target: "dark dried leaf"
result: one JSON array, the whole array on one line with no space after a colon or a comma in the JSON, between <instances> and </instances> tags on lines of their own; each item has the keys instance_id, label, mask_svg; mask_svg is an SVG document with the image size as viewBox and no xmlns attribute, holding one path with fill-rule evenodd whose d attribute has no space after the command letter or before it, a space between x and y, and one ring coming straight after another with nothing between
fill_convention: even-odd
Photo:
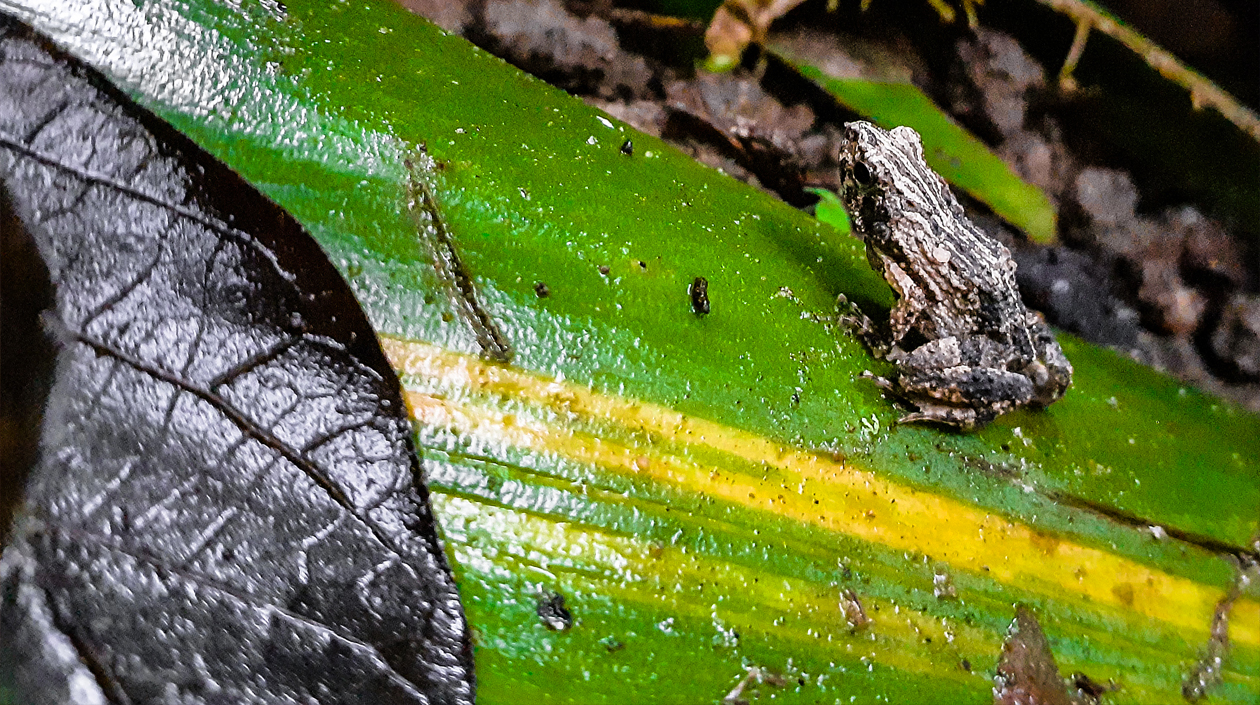
<instances>
[{"instance_id":1,"label":"dark dried leaf","mask_svg":"<svg viewBox=\"0 0 1260 705\"><path fill-rule=\"evenodd\" d=\"M55 289L55 303L43 319L60 346L41 431L41 456L31 469L23 506L0 565L0 685L26 702L357 702L472 703L473 683L470 643L462 609L436 533L397 382L350 290L298 223L223 166L22 25L0 17L0 176L23 228L36 245Z\"/></svg>"}]
</instances>

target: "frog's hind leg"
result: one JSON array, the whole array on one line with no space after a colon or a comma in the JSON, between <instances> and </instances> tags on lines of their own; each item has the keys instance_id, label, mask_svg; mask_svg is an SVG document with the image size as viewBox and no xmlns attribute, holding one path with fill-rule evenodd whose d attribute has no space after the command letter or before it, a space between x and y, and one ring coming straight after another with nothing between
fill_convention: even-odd
<instances>
[{"instance_id":1,"label":"frog's hind leg","mask_svg":"<svg viewBox=\"0 0 1260 705\"><path fill-rule=\"evenodd\" d=\"M917 409L901 419L902 423L929 422L968 430L987 423L1001 414L1029 403L1034 397L1034 384L1027 376L979 363L984 358L968 354L957 338L951 336L929 342L898 358L899 374L893 382L867 373L862 376L873 380L877 385Z\"/></svg>"},{"instance_id":2,"label":"frog's hind leg","mask_svg":"<svg viewBox=\"0 0 1260 705\"><path fill-rule=\"evenodd\" d=\"M1001 414L1029 403L1034 395L1034 385L1027 376L993 366L976 364L984 359L969 353L957 338L951 336L926 343L908 354L901 363L901 373L896 381L897 393L919 410L902 418L900 422L932 422L968 430L984 425Z\"/></svg>"},{"instance_id":3,"label":"frog's hind leg","mask_svg":"<svg viewBox=\"0 0 1260 705\"><path fill-rule=\"evenodd\" d=\"M901 396L918 408L916 412L903 417L902 422L928 421L970 429L986 423L1001 414L1029 403L1034 394L1032 382L1025 376L998 369L961 365L942 369L907 369L895 382Z\"/></svg>"},{"instance_id":4,"label":"frog's hind leg","mask_svg":"<svg viewBox=\"0 0 1260 705\"><path fill-rule=\"evenodd\" d=\"M877 386L886 392L919 409L904 415L898 419L897 423L933 423L965 430L970 430L993 419L997 415L978 410L971 407L937 403L920 397L908 398L899 382L875 375L869 371L863 371L862 378L871 380Z\"/></svg>"},{"instance_id":5,"label":"frog's hind leg","mask_svg":"<svg viewBox=\"0 0 1260 705\"><path fill-rule=\"evenodd\" d=\"M962 404L954 404L944 399L932 399L934 391L940 396L940 390L920 379L917 383L904 375L894 380L878 376L868 370L862 373L861 377L870 380L881 389L918 410L907 414L898 419L898 423L933 423L969 431L994 419L999 412L984 408L978 408ZM943 395L956 399L961 397L951 392Z\"/></svg>"},{"instance_id":6,"label":"frog's hind leg","mask_svg":"<svg viewBox=\"0 0 1260 705\"><path fill-rule=\"evenodd\" d=\"M965 366L958 366L935 370L907 370L896 381L902 393L913 398L924 398L953 405L973 407L999 407L998 413L1003 413L1014 406L1028 404L1033 396L1033 384L1026 376L997 369Z\"/></svg>"}]
</instances>

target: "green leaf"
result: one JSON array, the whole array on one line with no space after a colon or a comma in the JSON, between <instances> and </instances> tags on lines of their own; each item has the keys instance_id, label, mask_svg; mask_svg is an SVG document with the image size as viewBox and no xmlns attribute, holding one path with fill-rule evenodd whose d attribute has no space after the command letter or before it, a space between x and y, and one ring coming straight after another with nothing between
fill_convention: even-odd
<instances>
[{"instance_id":1,"label":"green leaf","mask_svg":"<svg viewBox=\"0 0 1260 705\"><path fill-rule=\"evenodd\" d=\"M785 686L760 685L757 698L779 702L877 702L985 700L1014 602L1035 608L1062 669L1122 683L1109 702L1165 702L1179 698L1180 681L1205 645L1214 608L1234 578L1229 551L1242 551L1260 527L1260 420L1115 355L1061 335L1078 377L1066 398L1046 411L1020 411L966 436L893 423L901 412L859 373L883 367L832 321L838 293L871 310L892 303L891 292L866 264L860 243L581 104L385 2L290 2L273 17L264 5L237 9L208 2L108 3L87 15L53 3L17 9L260 187L309 227L352 285L404 381L440 523L474 631L481 703L717 702L755 665L788 675ZM485 362L434 273L407 205L409 169L422 144L443 167L426 175L485 308L516 348L511 366ZM1224 683L1210 694L1220 702L1248 702L1260 691L1260 602L1251 594L1234 604ZM550 632L534 613L544 589L562 594L576 622L568 632ZM859 598L872 624L852 630L838 603L844 588ZM697 275L708 278L712 314L696 317L687 290ZM935 597L936 575L948 576L958 596Z\"/></svg>"},{"instance_id":2,"label":"green leaf","mask_svg":"<svg viewBox=\"0 0 1260 705\"><path fill-rule=\"evenodd\" d=\"M808 188L807 190L819 197L819 201L815 207L815 217L821 222L830 225L838 231L846 235L850 233L850 224L842 202L837 194L826 189L818 188Z\"/></svg>"}]
</instances>

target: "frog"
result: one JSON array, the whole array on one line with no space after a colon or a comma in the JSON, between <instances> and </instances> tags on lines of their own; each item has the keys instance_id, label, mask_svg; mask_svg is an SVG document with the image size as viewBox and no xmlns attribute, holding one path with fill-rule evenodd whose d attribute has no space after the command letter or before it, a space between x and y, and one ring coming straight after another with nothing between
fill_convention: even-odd
<instances>
[{"instance_id":1,"label":"frog","mask_svg":"<svg viewBox=\"0 0 1260 705\"><path fill-rule=\"evenodd\" d=\"M867 121L845 123L843 144L839 156L840 195L855 234L864 241L867 260L892 288L896 300L886 323L873 321L841 296L841 318L877 358L893 363L897 374L889 379L866 371L862 375L913 409L899 419L899 423L926 423L967 431L982 427L1000 415L1020 408L1044 408L1062 398L1071 384L1073 369L1044 318L1024 305L1015 280L1016 266L1008 248L973 224L943 178L928 166L919 133L906 126L886 130Z\"/></svg>"}]
</instances>

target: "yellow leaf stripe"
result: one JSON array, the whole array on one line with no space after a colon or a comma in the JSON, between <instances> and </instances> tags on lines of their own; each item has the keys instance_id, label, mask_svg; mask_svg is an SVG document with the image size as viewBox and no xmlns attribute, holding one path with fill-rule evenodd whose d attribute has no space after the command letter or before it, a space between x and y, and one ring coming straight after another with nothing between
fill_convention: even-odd
<instances>
[{"instance_id":1,"label":"yellow leaf stripe","mask_svg":"<svg viewBox=\"0 0 1260 705\"><path fill-rule=\"evenodd\" d=\"M573 591L613 597L618 604L633 603L700 624L709 620L715 632L729 630L745 635L762 633L793 641L817 658L868 663L987 688L1002 645L1003 633L898 605L893 601L865 595L861 603L872 624L861 630L852 629L839 606L836 585L783 576L768 577L755 569L572 522L519 512L461 497L437 493L432 496L435 509L442 518L445 539L464 571L483 575L536 573L549 578L548 585L557 585L559 575ZM1124 680L1124 693L1134 702L1160 702L1177 683L1133 678L1131 674L1105 672L1089 663L1090 672L1102 678L1115 676ZM511 536L523 549L504 551L479 536ZM1259 685L1254 679L1232 673L1228 676L1252 687ZM1059 664L1065 673L1078 666L1059 654ZM736 603L712 600L714 595L737 596ZM1129 655L1142 647L1129 644ZM670 589L654 589L650 586L669 585Z\"/></svg>"},{"instance_id":2,"label":"yellow leaf stripe","mask_svg":"<svg viewBox=\"0 0 1260 705\"><path fill-rule=\"evenodd\" d=\"M712 622L716 630L732 629L741 634L770 633L800 642L812 653L827 658L864 658L887 667L958 681L974 680L987 685L989 668L1001 650L1001 636L963 623L896 606L891 601L867 597L862 604L877 626L859 631L851 630L838 606L835 588L788 577L757 581L758 571L727 562L697 557L685 551L566 522L558 522L482 504L460 497L434 496L435 507L445 518L447 543L454 543L459 563L484 574L493 574L495 562L515 564L518 574L522 568L562 572L576 589L616 597L618 603L649 603L673 617ZM475 532L520 537L533 548L527 556L506 557L499 550L488 556L469 536ZM670 590L645 590L633 583L648 576L671 586L707 585L708 594L738 595L740 604L733 606ZM595 554L587 564L577 564L568 547L582 545L584 554ZM957 666L963 658L977 666L970 672ZM598 566L616 566L615 570L598 570Z\"/></svg>"},{"instance_id":3,"label":"yellow leaf stripe","mask_svg":"<svg viewBox=\"0 0 1260 705\"><path fill-rule=\"evenodd\" d=\"M1172 575L1109 552L1050 536L1027 525L961 502L898 484L839 460L792 448L757 435L644 402L624 399L579 385L493 364L424 343L382 337L383 349L404 380L431 380L457 392L435 395L410 390L406 398L417 420L470 433L490 434L509 445L663 483L899 550L924 553L951 565L1024 590L1056 598L1071 596L1121 617L1138 614L1178 629L1191 642L1206 640L1215 604L1225 595L1221 589ZM457 395L499 395L570 417L616 424L650 440L641 447L629 447L549 424L524 422L508 414L462 404ZM1234 604L1229 638L1234 645L1260 646L1260 602L1242 598ZM657 445L676 444L701 451L716 451L773 472L751 475L690 460L687 453L673 454L660 450Z\"/></svg>"}]
</instances>

